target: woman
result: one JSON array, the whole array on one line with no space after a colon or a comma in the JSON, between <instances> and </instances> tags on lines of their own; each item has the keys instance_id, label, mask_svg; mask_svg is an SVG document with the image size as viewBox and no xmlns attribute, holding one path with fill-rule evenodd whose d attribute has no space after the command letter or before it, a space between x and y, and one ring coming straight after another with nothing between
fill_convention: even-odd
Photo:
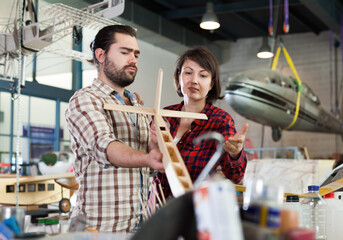
<instances>
[{"instance_id":1,"label":"woman","mask_svg":"<svg viewBox=\"0 0 343 240\"><path fill-rule=\"evenodd\" d=\"M166 107L165 109L188 112L203 113L207 115L208 120L198 120L183 118L167 118L170 125L170 132L173 137L193 181L197 178L216 150L216 141L205 141L195 146L193 142L195 138L206 132L218 132L222 134L225 139L224 148L225 152L222 155L216 166L220 165L224 175L234 183L240 182L243 178L247 162L246 156L243 150L243 146L248 124L245 124L243 128L236 133L234 121L228 113L221 109L212 105L217 99L222 99L221 92L219 67L218 63L212 53L203 47L198 47L187 51L179 57L174 74L174 82L179 96L183 97L183 101L179 104ZM166 175L158 172L157 177L161 182L165 196L170 196L171 193ZM153 125L151 129L153 136L155 133L155 129Z\"/></svg>"}]
</instances>

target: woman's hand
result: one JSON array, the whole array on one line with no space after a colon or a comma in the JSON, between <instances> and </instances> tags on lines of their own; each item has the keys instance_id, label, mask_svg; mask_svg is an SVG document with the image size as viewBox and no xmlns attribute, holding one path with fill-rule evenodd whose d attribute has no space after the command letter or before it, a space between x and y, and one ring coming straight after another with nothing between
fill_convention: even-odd
<instances>
[{"instance_id":1,"label":"woman's hand","mask_svg":"<svg viewBox=\"0 0 343 240\"><path fill-rule=\"evenodd\" d=\"M229 153L232 158L236 159L239 155L241 152L243 148L245 139L245 135L247 131L248 127L248 124L246 123L241 130L237 131L237 132L233 137L229 137L227 141L224 144L224 150Z\"/></svg>"}]
</instances>

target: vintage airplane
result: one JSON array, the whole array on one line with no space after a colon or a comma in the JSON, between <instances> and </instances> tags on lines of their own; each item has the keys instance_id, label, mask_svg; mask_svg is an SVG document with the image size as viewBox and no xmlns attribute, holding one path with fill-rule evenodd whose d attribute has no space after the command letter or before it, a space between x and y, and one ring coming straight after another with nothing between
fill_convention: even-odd
<instances>
[{"instance_id":1,"label":"vintage airplane","mask_svg":"<svg viewBox=\"0 0 343 240\"><path fill-rule=\"evenodd\" d=\"M71 205L69 200L70 196L70 189L75 190L79 187L74 177L74 173L62 173L64 174L59 174L36 176L31 176L19 177L19 200L18 204L22 206L35 206L55 203L59 203L59 210L62 212L69 212ZM16 203L17 191L17 180L15 175L1 174L0 177L0 204L7 205L12 205Z\"/></svg>"},{"instance_id":2,"label":"vintage airplane","mask_svg":"<svg viewBox=\"0 0 343 240\"><path fill-rule=\"evenodd\" d=\"M294 124L290 126L290 124L294 119L296 108L298 87L295 80L290 77L287 77L276 71L267 69L254 69L242 72L229 81L225 93L225 98L228 104L239 114L253 121L272 127L272 137L274 141L278 141L281 137L281 130L287 128L287 130L317 132L338 134L343 137L343 122L328 111L322 106L318 98L306 84L302 84L302 92L300 96L299 109L298 115Z\"/></svg>"}]
</instances>

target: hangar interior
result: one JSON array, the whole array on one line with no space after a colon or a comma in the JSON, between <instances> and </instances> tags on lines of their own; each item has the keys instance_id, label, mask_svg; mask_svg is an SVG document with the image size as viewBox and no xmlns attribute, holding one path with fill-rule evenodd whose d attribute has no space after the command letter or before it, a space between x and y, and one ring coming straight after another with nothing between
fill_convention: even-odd
<instances>
[{"instance_id":1,"label":"hangar interior","mask_svg":"<svg viewBox=\"0 0 343 240\"><path fill-rule=\"evenodd\" d=\"M285 18L285 1L281 0L272 1L273 14L270 18L270 0L215 0L211 1L220 23L220 28L216 30L204 30L198 26L205 11L208 1L126 0L124 12L111 20L119 23L131 25L137 29L137 38L141 53L139 58L138 71L135 81L128 89L139 93L144 102L145 107L153 107L158 72L160 68L164 70L161 101L161 107L177 103L182 100L176 93L173 81L174 68L178 56L187 49L197 46L204 46L212 51L220 63L222 94L226 96L226 89L232 79L240 73L249 69L270 69L274 58L264 59L257 58L256 54L266 38L274 54L280 45L287 49L302 82L310 87L312 91L320 100L320 104L340 122L340 129L336 132L282 130L281 138L277 141L273 141L273 128L267 124L262 124L241 115L224 99L216 101L215 105L227 111L233 118L237 129L241 129L245 123L250 123L246 136L246 148L249 161L258 158L275 160L263 167L273 172L272 166L283 168L282 163L276 165L277 159L306 159L317 163L323 161L321 174L318 165L313 165L317 170L311 175L316 181L320 181L331 172L332 167L338 165L343 158L343 129L342 112L343 96L342 25L341 0L289 0L289 32L285 33L281 27ZM21 170L23 174L37 174L34 167L41 161L42 154L49 152L70 152L70 139L64 115L70 98L76 90L89 85L97 75L96 69L85 60L91 56L89 46L99 28L96 25L93 29L77 26L60 38L52 41L50 46L27 54L22 68L18 64L18 58L0 56L0 154L1 172L15 171L17 162L22 165ZM91 5L102 2L98 0L34 0L37 21L48 30L49 19L59 13L57 8L48 9L51 4L61 3L73 9L82 10ZM0 33L11 33L17 9L14 0L2 0L0 11L1 20ZM276 70L287 77L295 75L282 52ZM19 71L22 71L24 81L19 95L16 87ZM257 174L258 169L254 162L248 172L252 174ZM273 35L268 34L268 25L272 19ZM317 118L325 122L326 116L320 113ZM33 20L26 11L23 19ZM82 56L75 54L72 50L82 52ZM323 162L330 159L330 163Z\"/></svg>"}]
</instances>

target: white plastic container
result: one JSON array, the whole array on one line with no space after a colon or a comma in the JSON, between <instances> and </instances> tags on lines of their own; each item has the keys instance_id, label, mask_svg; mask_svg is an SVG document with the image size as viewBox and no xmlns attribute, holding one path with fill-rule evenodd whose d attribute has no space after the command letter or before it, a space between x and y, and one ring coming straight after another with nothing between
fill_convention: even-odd
<instances>
[{"instance_id":1,"label":"white plastic container","mask_svg":"<svg viewBox=\"0 0 343 240\"><path fill-rule=\"evenodd\" d=\"M243 240L243 235L241 221L239 215L239 210L237 202L235 189L232 183L228 180L208 180L201 183L193 192L193 200L198 236L198 240L224 240L228 239Z\"/></svg>"},{"instance_id":2,"label":"white plastic container","mask_svg":"<svg viewBox=\"0 0 343 240\"><path fill-rule=\"evenodd\" d=\"M313 185L307 187L309 192L304 199L301 204L302 208L302 221L305 228L311 229L315 229L315 240L326 240L326 211L327 205L323 198L319 195L319 186Z\"/></svg>"},{"instance_id":3,"label":"white plastic container","mask_svg":"<svg viewBox=\"0 0 343 240\"><path fill-rule=\"evenodd\" d=\"M327 234L327 240L337 240L342 238L343 234L343 229L342 225L343 219L343 202L340 200L334 198L334 194L333 192L324 196L324 198L327 204L326 224Z\"/></svg>"}]
</instances>

